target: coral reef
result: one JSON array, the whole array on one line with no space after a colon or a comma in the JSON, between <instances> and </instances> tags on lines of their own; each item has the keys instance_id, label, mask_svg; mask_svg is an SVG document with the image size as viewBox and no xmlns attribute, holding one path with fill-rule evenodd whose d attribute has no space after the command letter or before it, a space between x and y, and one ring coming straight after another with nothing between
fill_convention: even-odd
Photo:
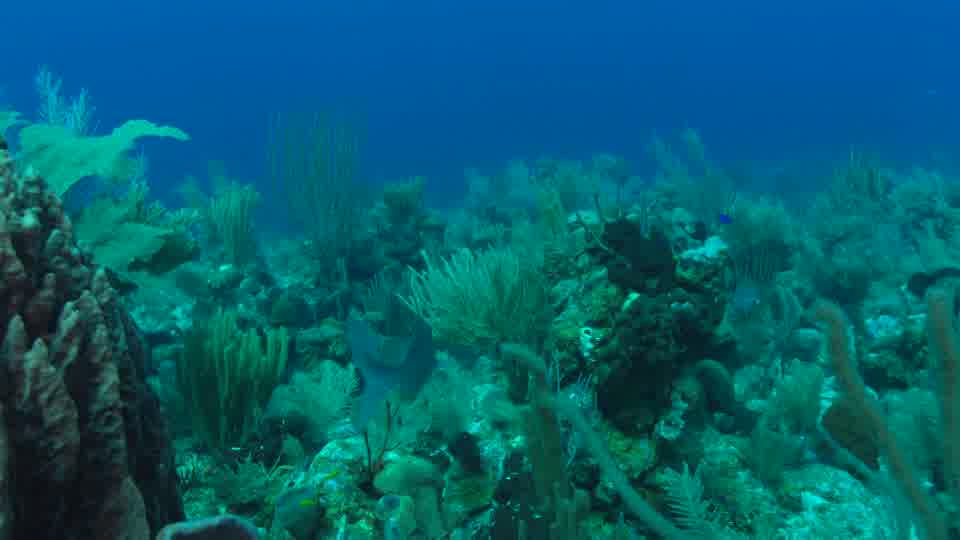
<instances>
[{"instance_id":1,"label":"coral reef","mask_svg":"<svg viewBox=\"0 0 960 540\"><path fill-rule=\"evenodd\" d=\"M141 160L127 155L138 136L187 137L179 130L135 122L103 137L90 136L90 109L75 117L51 107L41 111L41 122L18 132L21 117L0 111L0 129L20 134L20 176L5 153L0 163L0 538L147 539L266 538L271 540L527 538L557 540L647 537L737 539L953 537L959 487L955 279L960 276L960 190L947 178L923 169L900 175L853 153L822 179L826 188L799 212L800 202L742 179L712 159L694 129L652 143L650 164L602 154L583 159L512 160L500 171L466 173L468 195L461 206L434 208L427 178L366 186L357 130L334 115L278 115L267 146L272 184L237 182L222 165L211 165L206 189L187 181L180 189L188 208L169 211L150 198ZM70 221L57 197L89 173L100 182ZM46 93L59 93L61 83L47 71L37 78ZM168 444L160 409L177 430Z\"/></svg>"},{"instance_id":2,"label":"coral reef","mask_svg":"<svg viewBox=\"0 0 960 540\"><path fill-rule=\"evenodd\" d=\"M949 301L923 314L918 299L960 275L952 247L957 226L956 197L925 205L934 176L912 177L897 183L856 155L834 173L824 197L805 216L781 197L737 192L734 179L709 159L699 135L687 129L676 146L655 140L656 181L631 200L628 162L603 154L588 162L564 160L513 161L500 173L467 172L470 193L463 207L446 213L426 209L423 178L386 185L363 216L358 198L343 202L357 157L351 136L344 150L349 167L336 176L322 168L294 178L326 220L302 231L314 245L292 238L260 243L258 264L221 264L216 246L179 270L178 285L194 302L176 314L198 327L210 313L230 308L244 331L267 337L278 325L293 329L285 373L267 377L272 394L263 415L252 399L227 404L219 419L246 410L254 420L244 443L214 451L194 430L181 432L178 471L192 519L228 511L248 518L271 538L622 538L644 533L669 538L809 538L898 537L919 523L940 537L940 517L950 518L954 462L945 459L942 426L955 423L926 381L953 356ZM811 305L824 296L840 304L823 329ZM190 344L180 325L155 350L158 355ZM888 220L884 240L871 239L859 202L871 220ZM185 418L174 391L159 381L171 418ZM901 490L913 504L913 514L888 511ZM911 482L884 483L875 472L891 466ZM899 258L905 244L923 245L933 256ZM243 363L224 361L225 373L210 375L211 386ZM163 308L137 310L163 320ZM869 413L864 416L865 385L870 386ZM848 336L864 344L852 352Z\"/></svg>"}]
</instances>

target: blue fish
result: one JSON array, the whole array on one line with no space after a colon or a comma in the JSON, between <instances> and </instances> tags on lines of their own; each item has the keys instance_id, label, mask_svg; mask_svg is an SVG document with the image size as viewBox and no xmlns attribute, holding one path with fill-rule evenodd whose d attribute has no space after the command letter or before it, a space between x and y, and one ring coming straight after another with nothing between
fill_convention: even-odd
<instances>
[{"instance_id":1,"label":"blue fish","mask_svg":"<svg viewBox=\"0 0 960 540\"><path fill-rule=\"evenodd\" d=\"M730 215L725 213L722 213L718 215L718 220L720 224L725 224L723 225L731 224L733 220L731 216Z\"/></svg>"}]
</instances>

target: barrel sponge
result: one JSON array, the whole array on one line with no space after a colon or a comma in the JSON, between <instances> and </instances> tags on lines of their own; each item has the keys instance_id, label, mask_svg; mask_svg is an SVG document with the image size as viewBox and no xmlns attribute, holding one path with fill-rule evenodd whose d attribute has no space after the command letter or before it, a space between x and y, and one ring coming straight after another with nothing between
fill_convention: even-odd
<instances>
[{"instance_id":1,"label":"barrel sponge","mask_svg":"<svg viewBox=\"0 0 960 540\"><path fill-rule=\"evenodd\" d=\"M56 196L38 175L19 175L5 150L0 149L0 359L0 489L18 504L0 508L1 537L43 540L85 538L146 540L165 524L182 518L182 507L177 489L172 453L156 400L143 380L145 353L137 331L103 270L94 267L74 242L72 226ZM17 474L8 474L15 462Z\"/></svg>"}]
</instances>

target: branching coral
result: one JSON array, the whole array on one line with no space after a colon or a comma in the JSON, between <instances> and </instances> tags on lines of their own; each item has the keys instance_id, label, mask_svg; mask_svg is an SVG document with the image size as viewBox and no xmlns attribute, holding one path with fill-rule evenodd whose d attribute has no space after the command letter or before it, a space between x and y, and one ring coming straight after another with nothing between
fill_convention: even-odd
<instances>
[{"instance_id":1,"label":"branching coral","mask_svg":"<svg viewBox=\"0 0 960 540\"><path fill-rule=\"evenodd\" d=\"M55 74L46 66L41 66L34 80L35 88L42 104L38 110L39 121L49 125L65 127L77 135L85 135L90 133L94 127L93 117L96 109L92 104L90 95L86 88L81 88L78 94L69 99L63 92L63 80Z\"/></svg>"},{"instance_id":2,"label":"branching coral","mask_svg":"<svg viewBox=\"0 0 960 540\"><path fill-rule=\"evenodd\" d=\"M358 184L360 158L358 137L348 124L331 120L322 114L307 115L278 115L271 127L268 154L271 176L288 196L292 219L303 228L310 241L312 252L321 264L320 277L334 283L342 280L346 262L357 247L359 227L359 216L363 206Z\"/></svg>"},{"instance_id":3,"label":"branching coral","mask_svg":"<svg viewBox=\"0 0 960 540\"><path fill-rule=\"evenodd\" d=\"M410 284L411 294L401 299L431 326L436 338L448 343L486 347L508 340L537 346L545 334L548 309L547 283L540 269L507 247L477 253L469 250L460 251L439 263L428 257L425 270L411 273Z\"/></svg>"},{"instance_id":4,"label":"branching coral","mask_svg":"<svg viewBox=\"0 0 960 540\"><path fill-rule=\"evenodd\" d=\"M209 215L213 227L222 243L225 256L232 264L245 264L251 262L256 256L256 239L254 234L253 217L260 195L253 186L230 183L221 188L215 197L210 200Z\"/></svg>"},{"instance_id":5,"label":"branching coral","mask_svg":"<svg viewBox=\"0 0 960 540\"><path fill-rule=\"evenodd\" d=\"M220 311L209 320L193 329L187 337L183 355L177 365L177 386L187 402L197 435L213 450L221 452L234 445L242 445L252 433L273 391L278 385L286 367L289 337L283 328L268 331L265 341L255 329L241 331L235 313Z\"/></svg>"}]
</instances>

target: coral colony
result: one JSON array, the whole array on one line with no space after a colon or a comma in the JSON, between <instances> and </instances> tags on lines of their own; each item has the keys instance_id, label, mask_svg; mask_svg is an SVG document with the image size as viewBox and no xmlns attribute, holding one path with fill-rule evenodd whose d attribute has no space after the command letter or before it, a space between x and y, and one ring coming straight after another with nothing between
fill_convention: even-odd
<instances>
[{"instance_id":1,"label":"coral colony","mask_svg":"<svg viewBox=\"0 0 960 540\"><path fill-rule=\"evenodd\" d=\"M707 154L697 131L654 141L653 169L645 170L620 158L514 160L501 170L466 172L467 195L455 208L433 209L425 202L431 179L414 177L372 187L364 176L358 128L321 113L276 116L265 139L269 182L244 182L220 164L178 186L180 206L167 206L151 195L152 174L140 141L153 137L176 149L192 143L184 130L139 119L101 130L86 94L65 98L59 79L44 69L36 80L45 104L35 118L0 110L0 306L0 540L401 539L807 539L956 538L960 484L960 354L956 334L956 279L960 274L960 185L930 171L885 169L855 152L817 179L822 190L804 203L748 191ZM291 221L282 229L265 217L279 215Z\"/></svg>"}]
</instances>

